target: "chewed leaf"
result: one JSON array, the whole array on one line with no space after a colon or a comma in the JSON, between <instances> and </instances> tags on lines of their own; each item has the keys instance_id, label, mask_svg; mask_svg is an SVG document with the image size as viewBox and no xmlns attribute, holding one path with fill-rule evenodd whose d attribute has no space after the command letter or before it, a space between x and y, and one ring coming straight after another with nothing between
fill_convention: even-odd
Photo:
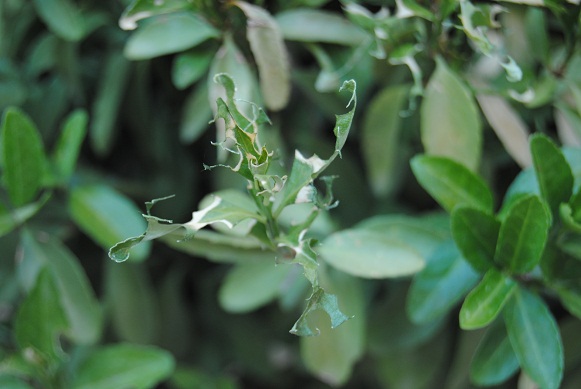
<instances>
[{"instance_id":1,"label":"chewed leaf","mask_svg":"<svg viewBox=\"0 0 581 389\"><path fill-rule=\"evenodd\" d=\"M320 331L317 328L315 333L308 325L307 318L310 313L318 309L323 309L329 316L331 320L331 327L335 328L351 318L340 311L336 296L325 292L322 288L317 287L307 301L307 306L305 310L289 332L295 335L302 336L314 336Z\"/></svg>"},{"instance_id":2,"label":"chewed leaf","mask_svg":"<svg viewBox=\"0 0 581 389\"><path fill-rule=\"evenodd\" d=\"M336 140L335 153L338 153L339 155L347 139L355 111L357 103L356 90L356 84L354 80L349 80L344 82L339 91L346 91L352 94L347 106L348 108L353 102L353 108L348 112L344 114L340 115L336 115L336 123L333 131L337 139Z\"/></svg>"}]
</instances>

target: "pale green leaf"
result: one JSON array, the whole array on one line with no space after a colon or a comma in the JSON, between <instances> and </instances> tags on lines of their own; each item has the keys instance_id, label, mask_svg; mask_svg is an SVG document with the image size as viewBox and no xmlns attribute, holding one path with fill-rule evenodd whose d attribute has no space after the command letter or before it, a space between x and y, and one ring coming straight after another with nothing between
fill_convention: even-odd
<instances>
[{"instance_id":1,"label":"pale green leaf","mask_svg":"<svg viewBox=\"0 0 581 389\"><path fill-rule=\"evenodd\" d=\"M119 21L119 26L125 30L132 30L137 28L137 23L138 21L152 16L175 12L191 7L189 0L166 0L162 1L154 0L133 0L129 6L124 11Z\"/></svg>"},{"instance_id":2,"label":"pale green leaf","mask_svg":"<svg viewBox=\"0 0 581 389\"><path fill-rule=\"evenodd\" d=\"M339 307L337 295L326 293L322 287L313 285L313 291L311 295L307 300L306 306L303 312L299 318L295 323L289 332L292 334L299 336L311 336L320 335L320 332L318 328L316 333L312 331L307 319L311 314L319 310L325 311L330 319L331 328L333 330L351 318L344 314ZM314 284L312 280L308 280L313 284Z\"/></svg>"},{"instance_id":3,"label":"pale green leaf","mask_svg":"<svg viewBox=\"0 0 581 389\"><path fill-rule=\"evenodd\" d=\"M54 150L53 159L55 167L62 181L67 182L71 177L76 167L77 160L80 152L81 146L87 132L88 116L86 111L80 109L71 113L66 119L62 127L61 134Z\"/></svg>"},{"instance_id":4,"label":"pale green leaf","mask_svg":"<svg viewBox=\"0 0 581 389\"><path fill-rule=\"evenodd\" d=\"M450 69L442 59L438 59L436 69L431 77L424 94L424 98L421 107L421 135L422 143L427 154L449 157L475 172L480 162L482 142L482 132L479 113L471 93L459 77Z\"/></svg>"},{"instance_id":5,"label":"pale green leaf","mask_svg":"<svg viewBox=\"0 0 581 389\"><path fill-rule=\"evenodd\" d=\"M84 37L87 31L85 24L85 19L78 8L77 4L69 0L35 0L33 1L39 16L48 27L50 31L62 39L70 41L79 41Z\"/></svg>"}]
</instances>

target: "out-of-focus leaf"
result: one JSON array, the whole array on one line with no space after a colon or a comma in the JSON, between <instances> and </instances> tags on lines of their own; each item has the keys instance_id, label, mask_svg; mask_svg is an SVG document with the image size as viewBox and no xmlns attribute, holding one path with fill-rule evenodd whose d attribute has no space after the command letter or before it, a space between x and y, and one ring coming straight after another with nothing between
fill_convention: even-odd
<instances>
[{"instance_id":1,"label":"out-of-focus leaf","mask_svg":"<svg viewBox=\"0 0 581 389\"><path fill-rule=\"evenodd\" d=\"M555 110L555 124L557 128L557 132L559 136L559 140L566 146L581 147L581 116L565 105L558 104Z\"/></svg>"},{"instance_id":2,"label":"out-of-focus leaf","mask_svg":"<svg viewBox=\"0 0 581 389\"><path fill-rule=\"evenodd\" d=\"M529 39L529 47L534 47L530 54L543 63L547 64L550 54L549 46L550 47L548 34L546 13L542 9L533 7L526 8L525 22L526 32Z\"/></svg>"},{"instance_id":3,"label":"out-of-focus leaf","mask_svg":"<svg viewBox=\"0 0 581 389\"><path fill-rule=\"evenodd\" d=\"M414 157L411 161L411 167L416 178L425 190L446 210L450 213L456 206L463 205L470 206L481 210L488 213L492 212L493 204L493 199L491 191L482 179L462 165L448 158L424 155Z\"/></svg>"},{"instance_id":4,"label":"out-of-focus leaf","mask_svg":"<svg viewBox=\"0 0 581 389\"><path fill-rule=\"evenodd\" d=\"M34 0L33 2L40 17L47 25L50 30L56 35L65 40L72 41L79 41L85 36L86 30L85 21L76 4L68 0Z\"/></svg>"},{"instance_id":5,"label":"out-of-focus leaf","mask_svg":"<svg viewBox=\"0 0 581 389\"><path fill-rule=\"evenodd\" d=\"M64 355L57 337L67 329L68 324L65 314L62 309L59 297L59 292L49 271L41 271L34 287L20 306L14 324L14 336L21 350L30 349L32 353L49 365L54 366Z\"/></svg>"},{"instance_id":6,"label":"out-of-focus leaf","mask_svg":"<svg viewBox=\"0 0 581 389\"><path fill-rule=\"evenodd\" d=\"M330 292L336 295L344 311L358 318L348 321L337 328L323 330L318 336L301 338L300 343L301 355L307 369L325 382L332 385L339 385L347 381L350 376L354 364L362 355L364 351L365 341L365 297L361 281L346 274L336 273L321 278L323 287ZM319 312L314 312L311 318L315 327L325 329L328 325L328 318Z\"/></svg>"},{"instance_id":7,"label":"out-of-focus leaf","mask_svg":"<svg viewBox=\"0 0 581 389\"><path fill-rule=\"evenodd\" d=\"M559 205L568 201L572 194L574 179L571 169L563 154L551 140L542 134L536 134L531 137L530 144L534 165L536 175L542 196L549 206L554 215L558 212Z\"/></svg>"},{"instance_id":8,"label":"out-of-focus leaf","mask_svg":"<svg viewBox=\"0 0 581 389\"><path fill-rule=\"evenodd\" d=\"M189 49L211 38L217 38L221 33L199 16L191 12L177 12L164 15L156 16L144 22L142 26L129 38L125 47L124 53L127 58L133 60L143 60L178 52Z\"/></svg>"},{"instance_id":9,"label":"out-of-focus leaf","mask_svg":"<svg viewBox=\"0 0 581 389\"><path fill-rule=\"evenodd\" d=\"M0 387L4 388L5 389L34 389L30 386L24 381L16 377L5 375L1 376L0 377Z\"/></svg>"},{"instance_id":10,"label":"out-of-focus leaf","mask_svg":"<svg viewBox=\"0 0 581 389\"><path fill-rule=\"evenodd\" d=\"M502 143L504 147L513 159L523 168L530 166L532 163L528 140L529 131L525 123L509 104L503 98L490 95L480 94L476 96L479 104L488 122Z\"/></svg>"},{"instance_id":11,"label":"out-of-focus leaf","mask_svg":"<svg viewBox=\"0 0 581 389\"><path fill-rule=\"evenodd\" d=\"M0 215L0 237L4 236L35 215L46 203L50 197L48 193L38 201L10 211L3 209L3 206Z\"/></svg>"},{"instance_id":12,"label":"out-of-focus leaf","mask_svg":"<svg viewBox=\"0 0 581 389\"><path fill-rule=\"evenodd\" d=\"M198 84L194 90L190 94L183 105L182 118L180 129L180 140L185 143L191 143L198 139L209 126L209 123L212 117L212 110L208 102L208 88L206 83L203 82Z\"/></svg>"},{"instance_id":13,"label":"out-of-focus leaf","mask_svg":"<svg viewBox=\"0 0 581 389\"><path fill-rule=\"evenodd\" d=\"M61 134L54 150L53 157L54 165L61 180L67 182L72 175L76 167L77 160L81 146L87 132L88 114L83 110L76 110L68 116L62 127Z\"/></svg>"},{"instance_id":14,"label":"out-of-focus leaf","mask_svg":"<svg viewBox=\"0 0 581 389\"><path fill-rule=\"evenodd\" d=\"M416 273L424 268L425 262L421 254L414 248L404 243L399 242L383 232L369 229L351 229L334 233L324 240L318 250L321 256L326 262L340 270L352 275L365 278L388 278L406 276Z\"/></svg>"},{"instance_id":15,"label":"out-of-focus leaf","mask_svg":"<svg viewBox=\"0 0 581 389\"><path fill-rule=\"evenodd\" d=\"M421 6L414 0L396 0L397 9L395 17L399 18L420 17L427 20L432 21L434 20L434 14L425 8Z\"/></svg>"},{"instance_id":16,"label":"out-of-focus leaf","mask_svg":"<svg viewBox=\"0 0 581 389\"><path fill-rule=\"evenodd\" d=\"M451 70L442 59L438 59L436 68L426 88L421 108L421 136L423 145L427 154L443 156L448 157L464 165L474 172L477 168L480 162L482 138L479 114L472 95L468 89L457 75Z\"/></svg>"},{"instance_id":17,"label":"out-of-focus leaf","mask_svg":"<svg viewBox=\"0 0 581 389\"><path fill-rule=\"evenodd\" d=\"M501 225L494 261L514 274L521 274L532 270L540 261L548 236L548 231L550 226L548 209L536 195L528 195L515 202L508 211Z\"/></svg>"},{"instance_id":18,"label":"out-of-focus leaf","mask_svg":"<svg viewBox=\"0 0 581 389\"><path fill-rule=\"evenodd\" d=\"M265 10L257 6L241 1L236 1L234 4L241 8L247 17L247 37L253 54L257 64L260 78L260 85L266 106L270 109L276 111L282 109L287 105L290 95L290 86L289 63L288 56L281 32L278 25L270 14Z\"/></svg>"},{"instance_id":19,"label":"out-of-focus leaf","mask_svg":"<svg viewBox=\"0 0 581 389\"><path fill-rule=\"evenodd\" d=\"M366 34L359 28L346 19L336 13L322 10L298 8L282 12L276 15L276 22L279 26L285 39L306 42L314 42L329 43L353 46L358 46L364 43L368 38Z\"/></svg>"},{"instance_id":20,"label":"out-of-focus leaf","mask_svg":"<svg viewBox=\"0 0 581 389\"><path fill-rule=\"evenodd\" d=\"M154 16L179 11L191 7L191 2L187 0L165 0L161 2L156 0L133 0L129 6L124 11L119 21L119 26L125 30L132 30L137 28L137 21Z\"/></svg>"},{"instance_id":21,"label":"out-of-focus leaf","mask_svg":"<svg viewBox=\"0 0 581 389\"><path fill-rule=\"evenodd\" d=\"M563 305L571 314L581 320L581 288L571 285L563 284L565 285L557 285L555 288Z\"/></svg>"},{"instance_id":22,"label":"out-of-focus leaf","mask_svg":"<svg viewBox=\"0 0 581 389\"><path fill-rule=\"evenodd\" d=\"M108 57L102 75L96 97L91 110L90 139L92 148L98 155L103 156L107 155L111 150L115 134L117 117L120 109L126 86L131 65L119 52L111 52Z\"/></svg>"},{"instance_id":23,"label":"out-of-focus leaf","mask_svg":"<svg viewBox=\"0 0 581 389\"><path fill-rule=\"evenodd\" d=\"M25 67L27 75L33 78L37 77L43 73L53 69L57 62L57 54L59 42L59 38L48 32L46 32L39 36L33 43L27 58L26 66Z\"/></svg>"},{"instance_id":24,"label":"out-of-focus leaf","mask_svg":"<svg viewBox=\"0 0 581 389\"><path fill-rule=\"evenodd\" d=\"M461 253L474 269L482 273L488 271L494 264L494 257L496 245L500 228L500 223L491 215L474 208L461 206L454 209L451 215L451 223L452 235Z\"/></svg>"},{"instance_id":25,"label":"out-of-focus leaf","mask_svg":"<svg viewBox=\"0 0 581 389\"><path fill-rule=\"evenodd\" d=\"M62 308L68 322L68 328L65 334L77 344L92 344L98 341L102 328L102 312L88 279L78 260L63 244L52 238L45 242L38 241L30 231L24 231L22 239L23 260L21 266L30 269L23 269L19 274L26 286L30 287L30 281L34 280L41 268L48 268L56 284ZM37 268L36 272L31 272L30 268Z\"/></svg>"},{"instance_id":26,"label":"out-of-focus leaf","mask_svg":"<svg viewBox=\"0 0 581 389\"><path fill-rule=\"evenodd\" d=\"M81 364L75 375L71 389L100 389L123 388L148 389L153 388L171 374L175 365L173 357L167 351L151 346L145 346L130 344L118 344L97 349Z\"/></svg>"},{"instance_id":27,"label":"out-of-focus leaf","mask_svg":"<svg viewBox=\"0 0 581 389\"><path fill-rule=\"evenodd\" d=\"M499 384L514 374L519 369L519 362L511 346L504 324L500 323L489 328L479 344L472 361L470 369L470 375L471 381L478 385L485 386L490 386Z\"/></svg>"},{"instance_id":28,"label":"out-of-focus leaf","mask_svg":"<svg viewBox=\"0 0 581 389\"><path fill-rule=\"evenodd\" d=\"M36 127L29 117L17 108L10 108L5 111L2 124L0 157L3 170L3 180L13 205L20 206L32 201L41 187L43 177L46 167L46 160L41 137Z\"/></svg>"},{"instance_id":29,"label":"out-of-focus leaf","mask_svg":"<svg viewBox=\"0 0 581 389\"><path fill-rule=\"evenodd\" d=\"M158 341L160 320L156 296L148 276L142 264L128 263L119 264L109 261L105 264L106 268L105 279L106 295L114 329L117 336L121 339L132 343L151 344Z\"/></svg>"},{"instance_id":30,"label":"out-of-focus leaf","mask_svg":"<svg viewBox=\"0 0 581 389\"><path fill-rule=\"evenodd\" d=\"M506 275L491 267L487 272L482 280L467 296L461 308L459 317L460 327L467 330L480 328L485 326L492 322L498 315L509 298L517 285L516 282Z\"/></svg>"},{"instance_id":31,"label":"out-of-focus leaf","mask_svg":"<svg viewBox=\"0 0 581 389\"><path fill-rule=\"evenodd\" d=\"M172 70L172 83L179 89L185 89L200 79L207 71L210 65L215 52L212 50L195 48L189 51L176 55L174 60Z\"/></svg>"},{"instance_id":32,"label":"out-of-focus leaf","mask_svg":"<svg viewBox=\"0 0 581 389\"><path fill-rule=\"evenodd\" d=\"M562 379L564 362L561 338L557 324L552 314L539 296L519 286L507 304L504 311L504 317L510 342L523 370L539 385L543 388L552 389L558 388Z\"/></svg>"},{"instance_id":33,"label":"out-of-focus leaf","mask_svg":"<svg viewBox=\"0 0 581 389\"><path fill-rule=\"evenodd\" d=\"M290 265L275 265L273 257L273 262L261 263L239 264L228 273L221 286L218 297L221 305L226 311L236 313L242 313L249 312L269 303L278 296L282 283L292 269Z\"/></svg>"},{"instance_id":34,"label":"out-of-focus leaf","mask_svg":"<svg viewBox=\"0 0 581 389\"><path fill-rule=\"evenodd\" d=\"M445 242L434 253L428 262L426 268L414 277L407 298L407 311L412 322L422 324L435 320L447 314L466 294L478 282L479 274L474 271L462 257L455 245L451 242Z\"/></svg>"},{"instance_id":35,"label":"out-of-focus leaf","mask_svg":"<svg viewBox=\"0 0 581 389\"><path fill-rule=\"evenodd\" d=\"M400 137L402 116L401 110L409 92L409 86L397 86L386 88L376 95L366 110L361 136L363 154L368 174L368 181L375 195L381 197L391 193L397 183L397 177L401 169L398 165L401 161L400 149L401 145Z\"/></svg>"},{"instance_id":36,"label":"out-of-focus leaf","mask_svg":"<svg viewBox=\"0 0 581 389\"><path fill-rule=\"evenodd\" d=\"M107 249L116 243L121 241L131 234L140 234L146 227L146 223L137 207L121 194L111 188L102 184L81 186L73 188L70 194L69 205L69 210L74 221L84 232L102 247ZM132 252L136 260L143 260L149 254L149 245L145 244L135 248Z\"/></svg>"}]
</instances>

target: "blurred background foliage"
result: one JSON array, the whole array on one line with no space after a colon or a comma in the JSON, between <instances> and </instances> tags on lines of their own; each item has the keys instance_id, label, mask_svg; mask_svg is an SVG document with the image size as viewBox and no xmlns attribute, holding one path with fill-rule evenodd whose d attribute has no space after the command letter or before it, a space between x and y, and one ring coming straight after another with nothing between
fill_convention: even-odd
<instances>
[{"instance_id":1,"label":"blurred background foliage","mask_svg":"<svg viewBox=\"0 0 581 389\"><path fill-rule=\"evenodd\" d=\"M2 187L0 194L0 386L8 388L278 388L342 386L356 388L470 388L477 384L505 388L536 388L529 374L517 373L519 362L510 349L503 323L496 320L489 330L462 331L458 327L459 303L481 277L463 260L452 240L449 219L415 179L408 161L419 152L446 157L479 174L492 189L496 211L514 177L533 164L527 135L542 132L570 150L564 153L576 183L580 177L581 103L580 5L578 1L336 1L314 0L270 1L155 0L3 0L0 4L0 109L3 113L1 149ZM185 223L207 193L229 189L245 190L245 182L227 169L206 170L204 166L224 163L227 157L211 143L223 140L225 130L211 121L223 89L212 80L216 73L230 73L237 85L237 98L264 106L272 122L261 135L283 165L289 165L295 149L324 156L333 154L335 115L345 113L347 100L336 92L344 80L356 79L358 107L347 144L328 172L340 176L334 182L334 194L341 204L316 220L310 233L321 241L321 283L338 298L343 311L355 317L332 331L324 314L311 320L322 331L318 337L298 338L287 333L303 308L308 288L294 267L274 266L273 254L202 230L193 242L143 243L133 249L130 261L117 265L106 254L111 245L145 231L144 202L174 194L174 198L155 205L155 215ZM581 380L580 325L579 230L566 236L571 279L560 285L561 297L537 286L559 327L566 362L548 380L572 389ZM417 292L411 277L428 263L444 266L420 274L446 286ZM386 265L352 260L387 257ZM289 224L304 209L280 216ZM502 350L502 360L493 360L493 350ZM453 272L443 263L459 260Z\"/></svg>"}]
</instances>

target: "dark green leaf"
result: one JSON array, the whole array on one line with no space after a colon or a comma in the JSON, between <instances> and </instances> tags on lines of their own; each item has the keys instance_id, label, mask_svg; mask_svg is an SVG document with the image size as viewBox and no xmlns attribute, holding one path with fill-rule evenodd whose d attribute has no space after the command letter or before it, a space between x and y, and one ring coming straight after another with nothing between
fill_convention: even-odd
<instances>
[{"instance_id":1,"label":"dark green leaf","mask_svg":"<svg viewBox=\"0 0 581 389\"><path fill-rule=\"evenodd\" d=\"M531 137L530 144L534 167L542 196L548 204L553 213L556 213L560 204L568 201L572 194L574 179L570 168L563 154L553 142L547 137L541 134L536 134Z\"/></svg>"},{"instance_id":2,"label":"dark green leaf","mask_svg":"<svg viewBox=\"0 0 581 389\"><path fill-rule=\"evenodd\" d=\"M549 215L548 210L538 196L531 195L522 198L512 205L501 224L494 261L514 274L521 274L531 271L540 261L548 237L549 221Z\"/></svg>"},{"instance_id":3,"label":"dark green leaf","mask_svg":"<svg viewBox=\"0 0 581 389\"><path fill-rule=\"evenodd\" d=\"M564 363L562 345L558 326L552 314L539 296L519 286L505 307L504 314L509 339L522 368L537 384L546 389L557 389L562 379Z\"/></svg>"},{"instance_id":4,"label":"dark green leaf","mask_svg":"<svg viewBox=\"0 0 581 389\"><path fill-rule=\"evenodd\" d=\"M480 162L482 138L479 113L471 93L458 76L448 68L444 61L440 57L437 61L437 66L426 88L421 108L421 136L424 147L427 154L443 156L448 157L466 166L475 172Z\"/></svg>"},{"instance_id":5,"label":"dark green leaf","mask_svg":"<svg viewBox=\"0 0 581 389\"><path fill-rule=\"evenodd\" d=\"M460 311L459 319L461 328L468 330L484 327L493 321L501 311L503 307L510 297L516 286L516 282L506 275L491 267L487 272L481 282L469 293L464 302Z\"/></svg>"},{"instance_id":6,"label":"dark green leaf","mask_svg":"<svg viewBox=\"0 0 581 389\"><path fill-rule=\"evenodd\" d=\"M68 0L34 0L34 4L40 17L47 25L50 30L56 35L65 40L72 41L79 41L85 36L86 30L85 21L76 4Z\"/></svg>"},{"instance_id":7,"label":"dark green leaf","mask_svg":"<svg viewBox=\"0 0 581 389\"><path fill-rule=\"evenodd\" d=\"M5 112L3 117L0 154L2 158L3 178L11 200L15 206L21 206L31 201L36 195L42 184L42 180L46 167L46 159L41 138L36 127L29 117L17 108L9 108Z\"/></svg>"},{"instance_id":8,"label":"dark green leaf","mask_svg":"<svg viewBox=\"0 0 581 389\"><path fill-rule=\"evenodd\" d=\"M218 37L220 33L212 26L198 15L191 12L178 12L165 15L156 16L144 22L142 26L130 37L125 47L124 53L127 58L133 60L143 60L178 52L189 49L209 39Z\"/></svg>"},{"instance_id":9,"label":"dark green leaf","mask_svg":"<svg viewBox=\"0 0 581 389\"><path fill-rule=\"evenodd\" d=\"M571 314L581 320L581 289L578 285L564 284L562 285L556 285L555 288L563 305Z\"/></svg>"},{"instance_id":10,"label":"dark green leaf","mask_svg":"<svg viewBox=\"0 0 581 389\"><path fill-rule=\"evenodd\" d=\"M172 83L179 89L185 89L200 79L205 74L209 67L215 52L214 50L194 48L194 49L187 51L176 56L173 63L172 72ZM206 100L206 107L208 104Z\"/></svg>"},{"instance_id":11,"label":"dark green leaf","mask_svg":"<svg viewBox=\"0 0 581 389\"><path fill-rule=\"evenodd\" d=\"M102 389L123 388L146 389L153 388L172 373L175 363L171 354L161 349L151 346L144 346L129 344L121 344L99 348L89 356L81 365L75 375L71 389Z\"/></svg>"},{"instance_id":12,"label":"dark green leaf","mask_svg":"<svg viewBox=\"0 0 581 389\"><path fill-rule=\"evenodd\" d=\"M79 109L70 114L63 125L60 137L54 150L53 159L57 173L62 181L67 182L70 178L75 170L77 161L81 146L87 131L88 116L86 111Z\"/></svg>"},{"instance_id":13,"label":"dark green leaf","mask_svg":"<svg viewBox=\"0 0 581 389\"><path fill-rule=\"evenodd\" d=\"M451 242L445 242L434 252L425 269L416 275L413 280L407 298L407 310L413 323L426 323L437 319L447 314L466 294L478 282L479 276L467 263L461 255L456 246Z\"/></svg>"},{"instance_id":14,"label":"dark green leaf","mask_svg":"<svg viewBox=\"0 0 581 389\"><path fill-rule=\"evenodd\" d=\"M451 215L451 223L452 235L461 253L474 269L482 273L488 271L494 264L494 258L497 241L500 228L500 223L491 215L474 208L462 206L455 208Z\"/></svg>"},{"instance_id":15,"label":"dark green leaf","mask_svg":"<svg viewBox=\"0 0 581 389\"><path fill-rule=\"evenodd\" d=\"M0 386L4 389L32 389L32 387L30 386L24 381L18 378L6 375L2 375L4 376L0 376Z\"/></svg>"},{"instance_id":16,"label":"dark green leaf","mask_svg":"<svg viewBox=\"0 0 581 389\"><path fill-rule=\"evenodd\" d=\"M503 323L499 323L490 327L479 344L471 363L470 374L470 378L475 384L483 386L490 386L499 384L514 374L519 369L519 362L513 350L507 335L506 329Z\"/></svg>"},{"instance_id":17,"label":"dark green leaf","mask_svg":"<svg viewBox=\"0 0 581 389\"><path fill-rule=\"evenodd\" d=\"M46 203L50 199L50 194L46 194L38 201L10 211L3 209L0 213L0 237L1 237L9 233L35 215Z\"/></svg>"},{"instance_id":18,"label":"dark green leaf","mask_svg":"<svg viewBox=\"0 0 581 389\"><path fill-rule=\"evenodd\" d=\"M423 155L414 157L411 161L411 166L416 178L423 188L446 210L450 213L456 206L464 205L479 209L485 212L492 213L493 201L492 194L486 183L479 177L462 165L448 158Z\"/></svg>"}]
</instances>

